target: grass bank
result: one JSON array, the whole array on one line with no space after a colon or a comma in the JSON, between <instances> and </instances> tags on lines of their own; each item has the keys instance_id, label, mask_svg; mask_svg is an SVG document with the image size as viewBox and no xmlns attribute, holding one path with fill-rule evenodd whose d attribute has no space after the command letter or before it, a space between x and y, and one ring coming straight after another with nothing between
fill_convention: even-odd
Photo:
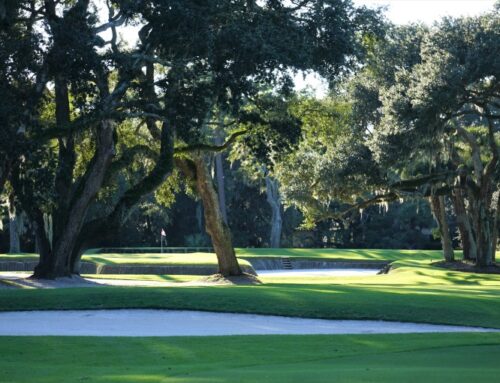
<instances>
[{"instance_id":1,"label":"grass bank","mask_svg":"<svg viewBox=\"0 0 500 383\"><path fill-rule=\"evenodd\" d=\"M442 253L437 250L400 250L384 249L380 250L374 249L285 249L251 248L237 248L236 253L242 262L246 262L241 258L264 257L287 257L317 259L328 259L362 261L385 261L412 260L432 260L437 261L442 259ZM211 265L217 262L215 254L202 252L186 253L133 252L121 253L100 253L93 249L85 253L81 260L89 262L108 265L131 264L156 265L162 264L169 265L173 264L184 265L188 264ZM0 261L34 261L38 260L38 255L30 253L20 253L18 254L0 254Z\"/></svg>"},{"instance_id":2,"label":"grass bank","mask_svg":"<svg viewBox=\"0 0 500 383\"><path fill-rule=\"evenodd\" d=\"M313 278L298 278L285 282L277 278L262 278L265 284L256 286L161 287L106 287L59 289L0 289L0 310L69 309L134 308L158 308L253 313L303 317L337 319L371 319L480 326L500 328L500 275L480 275L442 270L414 261L407 261L395 266L393 273L368 277L352 277L321 279Z\"/></svg>"},{"instance_id":3,"label":"grass bank","mask_svg":"<svg viewBox=\"0 0 500 383\"><path fill-rule=\"evenodd\" d=\"M442 269L430 265L436 254L426 252L418 258L415 252L397 254L393 250L373 251L362 253L358 257L399 257L389 274L358 277L261 277L264 284L259 286L159 287L100 287L45 290L29 289L0 289L0 310L65 309L140 308L157 308L252 313L331 319L372 319L480 326L500 328L500 275L467 273ZM192 277L130 275L126 278L147 280L184 281L196 279ZM261 257L260 251L251 253ZM314 253L313 249L305 253ZM128 258L130 253L122 256Z\"/></svg>"}]
</instances>

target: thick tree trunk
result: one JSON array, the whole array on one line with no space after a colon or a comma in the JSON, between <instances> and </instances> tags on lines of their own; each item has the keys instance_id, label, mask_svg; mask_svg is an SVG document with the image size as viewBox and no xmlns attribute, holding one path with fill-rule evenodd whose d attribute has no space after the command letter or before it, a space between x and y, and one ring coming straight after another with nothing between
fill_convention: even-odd
<instances>
[{"instance_id":1,"label":"thick tree trunk","mask_svg":"<svg viewBox=\"0 0 500 383\"><path fill-rule=\"evenodd\" d=\"M61 237L67 225L68 215L68 211L70 207L72 192L74 167L76 162L76 154L74 144L74 138L72 133L68 133L67 137L58 139L58 165L55 178L55 190L57 203L53 212L54 222L53 233L53 237L57 239ZM59 128L63 129L71 124L69 94L67 81L62 76L56 76L55 83L56 124Z\"/></svg>"},{"instance_id":2,"label":"thick tree trunk","mask_svg":"<svg viewBox=\"0 0 500 383\"><path fill-rule=\"evenodd\" d=\"M444 257L447 262L454 262L454 254L451 237L447 220L446 216L445 203L444 196L440 195L438 196L434 195L430 197L431 208L435 219L437 223L440 234Z\"/></svg>"},{"instance_id":3,"label":"thick tree trunk","mask_svg":"<svg viewBox=\"0 0 500 383\"><path fill-rule=\"evenodd\" d=\"M125 192L109 215L87 222L82 229L74 246L70 258L70 271L76 275L79 271L79 266L81 255L85 249L95 244L97 239L102 240L117 232L122 224L128 219L132 207L139 202L142 197L156 190L172 172L174 165L173 157L174 153L174 145L173 130L164 122L160 132L160 154L153 169L140 181Z\"/></svg>"},{"instance_id":4,"label":"thick tree trunk","mask_svg":"<svg viewBox=\"0 0 500 383\"><path fill-rule=\"evenodd\" d=\"M474 232L475 234L477 246L477 255L476 264L479 266L484 267L492 265L495 260L495 254L496 248L494 241L496 242L496 232L497 228L495 223L496 219L496 211L492 212L490 206L487 206L487 201L483 201L482 199L476 199L472 201L471 212Z\"/></svg>"},{"instance_id":5,"label":"thick tree trunk","mask_svg":"<svg viewBox=\"0 0 500 383\"><path fill-rule=\"evenodd\" d=\"M494 264L495 260L496 243L498 232L498 222L497 224L499 206L498 199L499 190L498 192L499 185L496 179L500 157L495 135L495 121L487 117L488 127L488 144L490 150L491 158L484 167L481 158L481 153L479 144L474 136L469 135L465 130L459 130L469 144L472 152L472 156L475 160L474 165L474 177L468 177L462 183L466 188L469 205L468 212L476 245L476 265L482 267L486 267Z\"/></svg>"},{"instance_id":6,"label":"thick tree trunk","mask_svg":"<svg viewBox=\"0 0 500 383\"><path fill-rule=\"evenodd\" d=\"M74 272L71 268L71 256L77 243L78 237L84 223L87 211L89 206L101 188L103 181L114 155L114 137L115 122L110 120L105 120L101 123L97 141L98 145L92 163L84 177L83 183L78 193L71 203L66 225L61 235L54 244L55 270L55 276L61 276L70 275Z\"/></svg>"},{"instance_id":7,"label":"thick tree trunk","mask_svg":"<svg viewBox=\"0 0 500 383\"><path fill-rule=\"evenodd\" d=\"M53 278L52 273L54 269L54 259L51 246L45 228L43 213L36 204L34 204L31 197L34 193L31 183L23 183L19 168L15 167L12 170L12 174L10 181L16 195L23 209L34 228L36 240L36 244L39 255L39 261L34 271L33 278Z\"/></svg>"},{"instance_id":8,"label":"thick tree trunk","mask_svg":"<svg viewBox=\"0 0 500 383\"><path fill-rule=\"evenodd\" d=\"M46 232L44 223L43 214L37 208L33 208L28 214L34 225L37 245L40 256L38 264L35 268L32 278L37 278L44 279L42 278L50 279L55 277L54 272L54 263L55 259L52 252L51 245Z\"/></svg>"},{"instance_id":9,"label":"thick tree trunk","mask_svg":"<svg viewBox=\"0 0 500 383\"><path fill-rule=\"evenodd\" d=\"M196 180L197 190L203 202L206 227L206 231L211 237L218 261L219 269L219 273L225 276L237 276L243 274L237 260L232 242L230 229L224 220L220 208L218 196L206 165L202 158L198 157L194 159L196 175Z\"/></svg>"},{"instance_id":10,"label":"thick tree trunk","mask_svg":"<svg viewBox=\"0 0 500 383\"><path fill-rule=\"evenodd\" d=\"M9 218L9 253L15 254L16 253L20 253L21 249L20 248L20 227L18 215L16 210L14 198L14 194L12 192L9 196L9 204L8 208Z\"/></svg>"},{"instance_id":11,"label":"thick tree trunk","mask_svg":"<svg viewBox=\"0 0 500 383\"><path fill-rule=\"evenodd\" d=\"M195 183L197 191L203 203L206 231L211 237L214 249L218 259L219 273L225 276L235 276L242 275L242 271L236 258L229 227L224 221L221 213L218 196L212 178L204 161L201 157L197 156L190 160L178 160L176 162L188 179Z\"/></svg>"},{"instance_id":12,"label":"thick tree trunk","mask_svg":"<svg viewBox=\"0 0 500 383\"><path fill-rule=\"evenodd\" d=\"M86 172L78 184L65 214L54 218L54 227L58 227L58 233L54 232L54 238L51 242L44 227L42 213L38 212L35 220L37 235L41 248L39 265L35 269L33 277L42 279L69 276L73 274L71 259L78 245L78 239L90 204L97 194L101 187L106 173L114 154L114 136L115 122L110 120L104 120L100 125L98 133L96 151ZM65 223L64 227L61 223L62 219Z\"/></svg>"},{"instance_id":13,"label":"thick tree trunk","mask_svg":"<svg viewBox=\"0 0 500 383\"><path fill-rule=\"evenodd\" d=\"M270 240L270 248L279 248L281 243L282 223L282 207L281 200L279 192L279 186L277 181L267 176L265 177L266 185L266 193L267 201L271 207L272 213L271 223Z\"/></svg>"},{"instance_id":14,"label":"thick tree trunk","mask_svg":"<svg viewBox=\"0 0 500 383\"><path fill-rule=\"evenodd\" d=\"M457 225L460 233L460 237L463 251L464 260L476 260L477 255L476 253L477 249L471 223L469 218L465 204L464 195L463 191L460 189L455 189L452 194L452 198L455 214L457 218Z\"/></svg>"}]
</instances>

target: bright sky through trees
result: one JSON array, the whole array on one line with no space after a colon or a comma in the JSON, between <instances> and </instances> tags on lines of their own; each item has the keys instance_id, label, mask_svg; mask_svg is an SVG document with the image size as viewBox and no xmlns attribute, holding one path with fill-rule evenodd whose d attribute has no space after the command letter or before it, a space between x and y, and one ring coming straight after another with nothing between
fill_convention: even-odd
<instances>
[{"instance_id":1,"label":"bright sky through trees","mask_svg":"<svg viewBox=\"0 0 500 383\"><path fill-rule=\"evenodd\" d=\"M354 4L359 6L364 5L371 8L382 7L387 7L385 14L389 20L397 24L404 24L412 22L423 22L427 24L431 24L436 21L445 16L459 17L462 16L472 16L486 12L492 9L496 0L353 0ZM327 91L327 85L316 74L309 74L305 76L301 75L296 76L295 80L297 89L300 90L310 87L318 96L324 96ZM137 27L128 26L119 30L124 39L131 46L135 44L137 40ZM103 18L106 17L103 6Z\"/></svg>"},{"instance_id":2,"label":"bright sky through trees","mask_svg":"<svg viewBox=\"0 0 500 383\"><path fill-rule=\"evenodd\" d=\"M386 14L389 20L397 24L402 24L420 21L429 24L445 16L459 17L460 16L474 16L492 9L495 2L494 0L352 0L357 5L365 5L369 7L386 6L388 7Z\"/></svg>"},{"instance_id":3,"label":"bright sky through trees","mask_svg":"<svg viewBox=\"0 0 500 383\"><path fill-rule=\"evenodd\" d=\"M456 17L477 15L492 10L495 3L495 0L353 0L354 4L359 6L364 5L371 8L382 7L387 7L385 14L390 21L397 24L404 24L414 22L423 22L427 24L431 24L443 17L447 16ZM327 91L327 84L316 75L310 74L304 77L300 75L295 78L297 89L301 90L306 88L310 88L319 96L324 96Z\"/></svg>"}]
</instances>

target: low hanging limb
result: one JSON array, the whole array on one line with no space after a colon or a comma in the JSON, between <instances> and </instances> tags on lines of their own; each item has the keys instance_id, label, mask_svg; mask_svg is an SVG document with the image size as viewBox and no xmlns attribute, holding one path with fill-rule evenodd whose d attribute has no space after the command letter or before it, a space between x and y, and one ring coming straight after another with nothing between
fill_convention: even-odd
<instances>
[{"instance_id":1,"label":"low hanging limb","mask_svg":"<svg viewBox=\"0 0 500 383\"><path fill-rule=\"evenodd\" d=\"M428 197L432 195L446 195L450 193L453 187L446 185L435 188L429 187L436 182L443 181L456 174L453 172L445 172L443 173L433 174L409 180L403 180L392 184L389 188L389 192L375 196L357 203L342 211L336 212L327 212L317 217L318 221L329 219L334 219L343 220L350 213L364 209L375 204L391 202L402 198L409 195L421 197ZM418 187L426 186L425 190L419 192Z\"/></svg>"},{"instance_id":2,"label":"low hanging limb","mask_svg":"<svg viewBox=\"0 0 500 383\"><path fill-rule=\"evenodd\" d=\"M186 154L196 152L200 152L204 151L211 152L220 152L226 149L235 142L238 137L244 135L248 133L248 129L242 129L232 133L226 141L221 145L215 145L203 143L188 146L184 146L178 147L174 149L174 155L182 154Z\"/></svg>"}]
</instances>

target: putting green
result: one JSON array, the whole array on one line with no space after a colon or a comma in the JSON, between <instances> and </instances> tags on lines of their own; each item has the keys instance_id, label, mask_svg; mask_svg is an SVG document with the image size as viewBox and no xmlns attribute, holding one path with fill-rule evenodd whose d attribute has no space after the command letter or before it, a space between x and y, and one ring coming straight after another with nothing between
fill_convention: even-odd
<instances>
[{"instance_id":1,"label":"putting green","mask_svg":"<svg viewBox=\"0 0 500 383\"><path fill-rule=\"evenodd\" d=\"M258 248L244 249L239 247L236 251L241 263L246 264L245 260L240 258L283 257L289 257L315 259L328 259L362 261L386 261L409 260L439 260L443 257L440 251L432 250L393 250L361 249L276 249ZM110 265L136 264L147 265L212 265L218 263L215 254L198 252L194 253L110 253L99 253L95 250L90 250L82 257L83 261L99 264ZM0 261L35 261L39 258L36 254L23 253L19 254L0 254ZM460 252L456 252L459 257Z\"/></svg>"}]
</instances>

